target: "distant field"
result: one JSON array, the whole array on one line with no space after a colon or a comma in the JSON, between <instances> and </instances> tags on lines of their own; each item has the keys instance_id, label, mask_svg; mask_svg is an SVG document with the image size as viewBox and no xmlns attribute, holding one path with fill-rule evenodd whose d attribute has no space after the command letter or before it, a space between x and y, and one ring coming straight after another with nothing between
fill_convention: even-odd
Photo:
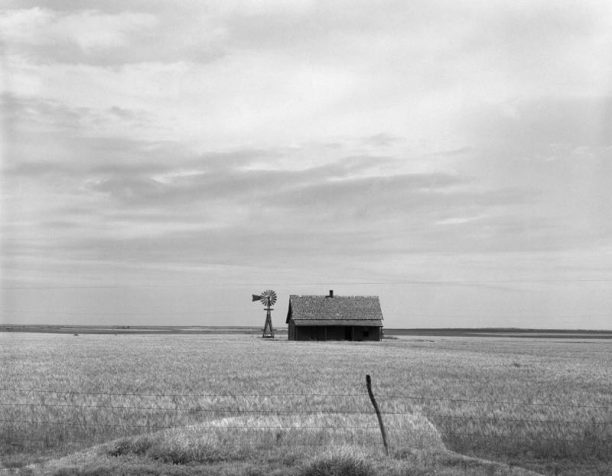
<instances>
[{"instance_id":1,"label":"distant field","mask_svg":"<svg viewBox=\"0 0 612 476\"><path fill-rule=\"evenodd\" d=\"M260 327L232 326L136 326L124 325L120 326L82 325L18 325L6 324L0 326L0 332L39 333L78 334L261 334L262 330ZM282 328L279 333L287 334L286 328Z\"/></svg>"},{"instance_id":2,"label":"distant field","mask_svg":"<svg viewBox=\"0 0 612 476\"><path fill-rule=\"evenodd\" d=\"M510 464L502 474L514 474L514 465L550 474L604 474L612 472L612 349L608 340L581 340L463 337L440 335L401 336L378 343L320 342L290 342L285 339L265 340L258 337L259 329L250 334L156 335L152 334L91 334L0 333L0 458L5 467L23 467L30 463L49 461L104 442L90 454L50 464L52 468L92 466L117 469L128 461L151 473L186 474L198 464L240 474L289 474L289 468L302 468L302 475L318 465L355 465L386 474L401 474L403 466L450 474L492 474L494 466L445 454L445 448L464 454ZM390 459L384 458L377 423L364 386L365 373L371 374L389 436Z\"/></svg>"},{"instance_id":3,"label":"distant field","mask_svg":"<svg viewBox=\"0 0 612 476\"><path fill-rule=\"evenodd\" d=\"M83 334L252 334L256 335L262 332L261 327L234 326L108 326L46 325L14 325L6 324L0 326L0 332L62 333L72 334L76 333ZM412 329L396 328L384 328L385 336L444 336L467 337L507 337L530 338L572 338L595 339L612 339L612 331L608 330L524 329L502 328L416 328ZM274 330L280 336L287 336L287 328L282 326Z\"/></svg>"},{"instance_id":4,"label":"distant field","mask_svg":"<svg viewBox=\"0 0 612 476\"><path fill-rule=\"evenodd\" d=\"M576 338L587 339L612 339L612 331L608 330L576 330L554 329L524 329L502 328L439 328L427 329L417 328L415 329L385 329L385 335L396 336L444 336L467 337L505 337L528 338L561 338L572 339Z\"/></svg>"}]
</instances>

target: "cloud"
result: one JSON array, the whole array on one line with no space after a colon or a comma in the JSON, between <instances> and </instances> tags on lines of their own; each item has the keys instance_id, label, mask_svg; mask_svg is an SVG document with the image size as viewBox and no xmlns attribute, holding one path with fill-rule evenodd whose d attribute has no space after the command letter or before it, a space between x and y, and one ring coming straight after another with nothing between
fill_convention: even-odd
<instances>
[{"instance_id":1,"label":"cloud","mask_svg":"<svg viewBox=\"0 0 612 476\"><path fill-rule=\"evenodd\" d=\"M26 213L4 222L15 247L25 249L37 241L47 252L75 256L76 249L91 259L100 255L117 259L141 241L144 260L153 236L160 247L167 240L168 249L145 258L154 261L162 255L171 262L172 244L183 239L182 250L192 249L186 241L202 244L221 261L228 264L232 252L238 258L246 240L263 253L275 246L287 256L306 246L315 255L317 249L329 250L338 256L426 252L492 252L573 247L585 229L599 230L587 240L591 243L608 233L605 210L591 205L591 221L577 220L591 199L587 194L559 214L555 200L563 198L563 181L576 176L577 168L569 169L553 180L550 172L560 174L559 163L541 159L539 168L522 169L505 155L493 156L482 145L435 153L426 160L440 163L441 170L406 172L404 164L411 156L345 155L345 144L331 149L308 144L298 148L248 149L198 153L174 142L153 142L109 136L90 136L87 117L95 113L87 108L71 109L53 102L8 98L10 119L24 135L15 144L38 137L39 147L19 154L19 160L9 160L4 178L16 178L33 187L31 196L22 199ZM321 150L332 151L323 163L297 160ZM115 120L133 120L133 112L108 109L107 114ZM49 242L37 238L52 233L58 238ZM268 233L255 232L263 221L269 229ZM368 150L373 145L368 137L362 142ZM454 172L442 171L451 160ZM585 175L582 187L593 186ZM64 153L47 154L55 147ZM340 246L350 236L351 245ZM602 187L600 198L608 195Z\"/></svg>"},{"instance_id":2,"label":"cloud","mask_svg":"<svg viewBox=\"0 0 612 476\"><path fill-rule=\"evenodd\" d=\"M517 100L505 104L491 105L474 110L466 116L462 126L468 135L467 140L486 146L499 147L500 143L514 152L542 153L551 146L567 145L593 147L603 147L612 145L612 140L608 131L612 129L612 95L592 97L568 96Z\"/></svg>"},{"instance_id":3,"label":"cloud","mask_svg":"<svg viewBox=\"0 0 612 476\"><path fill-rule=\"evenodd\" d=\"M41 96L75 107L114 108L146 114L148 123L140 127L117 122L117 133L128 130L132 136L188 142L202 148L225 148L238 142L254 147L271 147L310 140L334 142L340 137L374 137L382 131L389 137L403 138L387 146L417 145L426 154L434 144L440 149L454 149L466 146L461 129L463 119L481 108L502 106L516 100L539 98L554 89L556 95L577 95L587 91L600 98L609 92L609 21L612 11L602 3L575 12L571 5L540 2L531 5L504 2L474 6L436 2L415 2L408 8L400 2L347 4L307 2L289 6L240 8L236 5L189 4L183 8L170 8L168 4L129 2L122 6L112 2L95 10L89 5L73 12L59 2L54 9L9 10L8 16L29 13L31 26L41 22L46 28L25 27L20 30L31 32L21 38L16 34L7 40L6 67L10 89L17 94ZM99 21L101 45L82 48L89 40L74 26ZM64 21L69 25L61 48L51 47L49 26ZM92 122L91 131L105 130ZM112 46L123 41L130 47Z\"/></svg>"},{"instance_id":4,"label":"cloud","mask_svg":"<svg viewBox=\"0 0 612 476\"><path fill-rule=\"evenodd\" d=\"M102 12L97 9L83 9L70 12L39 8L5 10L0 19L6 53L30 58L39 63L49 64L58 63L86 64L108 66L142 62L187 60L209 62L223 55L221 46L224 35L222 27L215 27L205 15L180 16L180 10L165 11L154 5L143 11L122 10L107 12ZM183 23L180 29L174 27L175 23Z\"/></svg>"},{"instance_id":5,"label":"cloud","mask_svg":"<svg viewBox=\"0 0 612 476\"><path fill-rule=\"evenodd\" d=\"M79 52L85 55L93 53L98 50L104 50L125 47L129 44L133 36L157 26L156 16L144 13L122 12L115 14L108 14L90 10L82 10L75 13L61 13L38 7L37 8L17 10L5 10L0 17L0 25L2 29L4 41L12 46L28 48L39 48L38 53L53 51L51 47L56 50L68 48L73 51L61 53L57 52L56 55L67 54Z\"/></svg>"}]
</instances>

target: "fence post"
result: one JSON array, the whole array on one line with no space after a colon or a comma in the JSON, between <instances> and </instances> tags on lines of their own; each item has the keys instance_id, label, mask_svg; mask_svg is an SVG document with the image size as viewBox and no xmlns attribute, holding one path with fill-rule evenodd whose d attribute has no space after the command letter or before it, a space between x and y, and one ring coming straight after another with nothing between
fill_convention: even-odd
<instances>
[{"instance_id":1,"label":"fence post","mask_svg":"<svg viewBox=\"0 0 612 476\"><path fill-rule=\"evenodd\" d=\"M369 373L366 377L366 384L369 396L376 413L382 436L383 443L385 450L387 457L389 454L385 428L382 419L380 411L376 401L373 394L371 386L371 379Z\"/></svg>"}]
</instances>

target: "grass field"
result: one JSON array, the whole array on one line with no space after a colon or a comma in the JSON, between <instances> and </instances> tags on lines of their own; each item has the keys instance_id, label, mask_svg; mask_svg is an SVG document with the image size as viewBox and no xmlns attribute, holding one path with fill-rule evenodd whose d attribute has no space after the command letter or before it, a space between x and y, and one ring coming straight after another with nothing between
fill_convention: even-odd
<instances>
[{"instance_id":1,"label":"grass field","mask_svg":"<svg viewBox=\"0 0 612 476\"><path fill-rule=\"evenodd\" d=\"M195 474L204 467L216 474L271 474L358 474L427 474L434 470L441 474L518 474L518 466L549 474L611 474L612 466L612 348L607 340L403 336L378 343L290 342L283 339L263 340L254 335L93 335L0 333L0 452L4 468L21 468L23 474L38 470L30 464L48 462L38 469L57 474L103 474L109 471L138 474ZM389 437L390 457L385 459L376 420L365 389L365 374L370 374ZM461 457L446 450L503 463L507 466Z\"/></svg>"}]
</instances>

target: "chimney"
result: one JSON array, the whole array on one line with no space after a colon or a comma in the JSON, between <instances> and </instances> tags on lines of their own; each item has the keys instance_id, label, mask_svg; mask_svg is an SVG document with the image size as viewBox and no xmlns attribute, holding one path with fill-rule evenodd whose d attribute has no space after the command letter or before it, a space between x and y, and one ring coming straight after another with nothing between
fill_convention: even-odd
<instances>
[{"instance_id":1,"label":"chimney","mask_svg":"<svg viewBox=\"0 0 612 476\"><path fill-rule=\"evenodd\" d=\"M329 290L329 296L327 297L332 298L334 297L334 293L333 290Z\"/></svg>"}]
</instances>

